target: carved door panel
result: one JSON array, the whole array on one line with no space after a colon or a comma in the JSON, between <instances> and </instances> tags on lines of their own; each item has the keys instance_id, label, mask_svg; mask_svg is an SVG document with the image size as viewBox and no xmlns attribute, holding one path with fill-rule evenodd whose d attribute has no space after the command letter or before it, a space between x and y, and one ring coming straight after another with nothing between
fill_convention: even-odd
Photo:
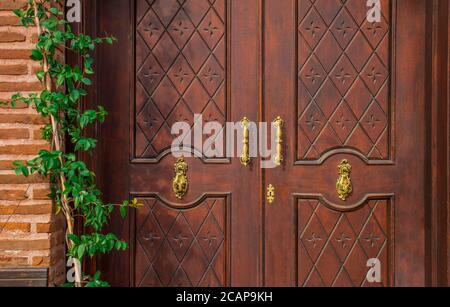
<instances>
[{"instance_id":1,"label":"carved door panel","mask_svg":"<svg viewBox=\"0 0 450 307\"><path fill-rule=\"evenodd\" d=\"M107 177L108 170L114 169L114 180L102 183L107 198L112 201L136 197L145 205L134 213L122 224L117 217L111 226L132 244L129 250L99 264L105 268L109 279L118 285L151 286L240 286L261 284L260 231L261 218L259 200L259 172L256 166L251 169L243 168L238 159L185 157L188 191L177 196L173 190L174 166L177 160L170 151L174 136L170 133L173 123L183 121L193 125L194 114L202 114L204 123L238 121L245 116L257 120L259 95L258 70L259 30L258 1L196 0L131 0L98 1L98 10L101 14L100 32L108 32L119 38L116 45L100 50L99 63L101 77L98 87L110 114L108 122L99 132L103 159L99 162L99 176ZM109 69L112 62L121 75L112 75ZM193 143L192 151L197 153L203 150Z\"/></svg>"},{"instance_id":2,"label":"carved door panel","mask_svg":"<svg viewBox=\"0 0 450 307\"><path fill-rule=\"evenodd\" d=\"M411 0L382 0L380 22L368 23L366 1L352 0L287 0L283 1L267 0L265 4L265 81L266 120L271 121L280 115L284 120L284 144L285 162L281 167L266 171L265 183L275 186L276 198L272 204L267 204L265 211L266 236L265 241L265 276L267 285L326 286L369 286L424 285L425 281L425 156L425 56L425 1ZM372 283L366 278L369 259L378 259L380 265L381 281Z\"/></svg>"}]
</instances>

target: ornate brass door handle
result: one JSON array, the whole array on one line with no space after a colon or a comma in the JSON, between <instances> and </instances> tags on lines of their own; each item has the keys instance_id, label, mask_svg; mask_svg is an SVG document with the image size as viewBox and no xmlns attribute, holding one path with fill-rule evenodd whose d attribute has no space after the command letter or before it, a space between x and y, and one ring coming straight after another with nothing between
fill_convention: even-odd
<instances>
[{"instance_id":1,"label":"ornate brass door handle","mask_svg":"<svg viewBox=\"0 0 450 307\"><path fill-rule=\"evenodd\" d=\"M276 131L276 154L274 159L275 165L280 166L283 162L284 158L283 157L283 129L284 123L283 119L279 116L278 116L273 123L277 130Z\"/></svg>"},{"instance_id":2,"label":"ornate brass door handle","mask_svg":"<svg viewBox=\"0 0 450 307\"><path fill-rule=\"evenodd\" d=\"M245 166L249 166L251 161L251 159L249 153L249 123L250 123L247 117L245 117L241 120L241 124L243 129L243 142L242 153L240 158L241 164Z\"/></svg>"},{"instance_id":3,"label":"ornate brass door handle","mask_svg":"<svg viewBox=\"0 0 450 307\"><path fill-rule=\"evenodd\" d=\"M336 186L337 193L340 199L344 201L350 196L353 191L353 189L352 182L350 176L352 169L352 167L348 161L348 160L345 159L341 161L341 162L338 166L338 171L339 177L337 181Z\"/></svg>"},{"instance_id":4,"label":"ornate brass door handle","mask_svg":"<svg viewBox=\"0 0 450 307\"><path fill-rule=\"evenodd\" d=\"M185 161L184 158L180 158L174 165L175 178L173 180L173 190L175 194L178 199L182 199L186 194L188 190L189 182L187 177L188 165Z\"/></svg>"}]
</instances>

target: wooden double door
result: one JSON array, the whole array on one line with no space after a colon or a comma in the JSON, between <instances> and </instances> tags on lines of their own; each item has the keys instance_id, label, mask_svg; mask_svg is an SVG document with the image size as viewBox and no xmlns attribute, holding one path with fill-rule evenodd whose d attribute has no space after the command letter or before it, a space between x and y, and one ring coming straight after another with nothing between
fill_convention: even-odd
<instances>
[{"instance_id":1,"label":"wooden double door","mask_svg":"<svg viewBox=\"0 0 450 307\"><path fill-rule=\"evenodd\" d=\"M97 33L109 33L119 39L114 46L100 47L97 56L97 95L110 114L106 123L96 131L100 141L96 161L97 175L107 200L114 202L136 197L145 205L123 221L118 217L111 222L111 228L130 243L130 250L99 261L98 266L115 285L136 286L357 286L425 285L428 274L426 255L427 119L425 92L425 14L426 0L382 0L380 21L368 22L366 0L110 0L94 2L98 13ZM283 163L277 168L261 169L261 158L254 158L246 168L237 157L185 158L189 190L180 200L173 191L174 165L178 160L170 153L172 124L181 120L194 124L194 114L202 114L204 122L238 122L245 117L254 122L271 122L279 116L283 119L282 147ZM375 258L381 281L366 279ZM267 200L268 185L273 186L273 203Z\"/></svg>"}]
</instances>

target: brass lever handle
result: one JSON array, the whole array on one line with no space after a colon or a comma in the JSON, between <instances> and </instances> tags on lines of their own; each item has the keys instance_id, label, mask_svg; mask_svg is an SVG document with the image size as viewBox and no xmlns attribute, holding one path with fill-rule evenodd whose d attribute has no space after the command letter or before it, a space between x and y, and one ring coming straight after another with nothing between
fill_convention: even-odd
<instances>
[{"instance_id":1,"label":"brass lever handle","mask_svg":"<svg viewBox=\"0 0 450 307\"><path fill-rule=\"evenodd\" d=\"M241 121L241 125L243 129L243 142L242 153L240 158L241 164L247 167L250 163L251 159L250 160L249 149L249 123L250 123L247 117L244 117Z\"/></svg>"},{"instance_id":2,"label":"brass lever handle","mask_svg":"<svg viewBox=\"0 0 450 307\"><path fill-rule=\"evenodd\" d=\"M283 129L284 123L283 119L279 116L278 116L273 123L277 130L276 131L276 154L274 158L274 161L277 166L280 166L283 162L284 158L283 157Z\"/></svg>"}]
</instances>

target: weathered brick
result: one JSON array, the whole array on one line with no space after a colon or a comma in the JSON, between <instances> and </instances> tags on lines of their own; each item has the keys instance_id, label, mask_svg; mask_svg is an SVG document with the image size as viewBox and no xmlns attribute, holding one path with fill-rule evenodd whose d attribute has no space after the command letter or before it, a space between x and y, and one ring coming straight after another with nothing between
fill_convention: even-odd
<instances>
[{"instance_id":1,"label":"weathered brick","mask_svg":"<svg viewBox=\"0 0 450 307\"><path fill-rule=\"evenodd\" d=\"M0 16L0 26L18 26L19 20L20 19L16 16Z\"/></svg>"},{"instance_id":2,"label":"weathered brick","mask_svg":"<svg viewBox=\"0 0 450 307\"><path fill-rule=\"evenodd\" d=\"M42 129L38 129L33 131L33 135L32 136L33 140L43 140Z\"/></svg>"},{"instance_id":3,"label":"weathered brick","mask_svg":"<svg viewBox=\"0 0 450 307\"><path fill-rule=\"evenodd\" d=\"M26 40L26 36L20 33L10 32L0 32L0 43L20 42L24 42Z\"/></svg>"},{"instance_id":4,"label":"weathered brick","mask_svg":"<svg viewBox=\"0 0 450 307\"><path fill-rule=\"evenodd\" d=\"M13 92L18 90L19 89L22 91L38 91L42 90L43 86L40 82L0 82L0 91L7 92Z\"/></svg>"},{"instance_id":5,"label":"weathered brick","mask_svg":"<svg viewBox=\"0 0 450 307\"><path fill-rule=\"evenodd\" d=\"M31 69L31 73L32 75L36 75L37 73L38 72L42 70L43 69L39 66L32 66Z\"/></svg>"},{"instance_id":6,"label":"weathered brick","mask_svg":"<svg viewBox=\"0 0 450 307\"><path fill-rule=\"evenodd\" d=\"M0 190L0 200L22 200L28 198L26 191L27 190Z\"/></svg>"},{"instance_id":7,"label":"weathered brick","mask_svg":"<svg viewBox=\"0 0 450 307\"><path fill-rule=\"evenodd\" d=\"M0 170L10 170L14 169L14 167L12 163L15 161L11 160L8 160L6 161L0 161Z\"/></svg>"},{"instance_id":8,"label":"weathered brick","mask_svg":"<svg viewBox=\"0 0 450 307\"><path fill-rule=\"evenodd\" d=\"M33 155L37 154L40 150L45 149L49 150L50 146L48 144L44 145L38 144L28 144L24 145L21 144L17 145L6 145L0 146L0 154L11 155L15 154L18 155Z\"/></svg>"},{"instance_id":9,"label":"weathered brick","mask_svg":"<svg viewBox=\"0 0 450 307\"><path fill-rule=\"evenodd\" d=\"M0 123L9 123L26 124L41 125L46 124L50 121L49 120L48 118L44 118L38 114L0 114Z\"/></svg>"},{"instance_id":10,"label":"weathered brick","mask_svg":"<svg viewBox=\"0 0 450 307\"><path fill-rule=\"evenodd\" d=\"M48 195L50 194L50 190L48 189L34 189L33 192L33 199L38 200L48 199L49 198Z\"/></svg>"},{"instance_id":11,"label":"weathered brick","mask_svg":"<svg viewBox=\"0 0 450 307\"><path fill-rule=\"evenodd\" d=\"M22 102L18 101L17 101L15 106L12 106L10 101L1 101L4 102L0 104L0 109L24 109L28 108L28 105Z\"/></svg>"},{"instance_id":12,"label":"weathered brick","mask_svg":"<svg viewBox=\"0 0 450 307\"><path fill-rule=\"evenodd\" d=\"M34 256L36 257L32 257L32 266L39 267L45 267L49 266L50 262L50 257L40 256Z\"/></svg>"},{"instance_id":13,"label":"weathered brick","mask_svg":"<svg viewBox=\"0 0 450 307\"><path fill-rule=\"evenodd\" d=\"M0 59L29 59L31 55L31 50L29 49L0 49Z\"/></svg>"},{"instance_id":14,"label":"weathered brick","mask_svg":"<svg viewBox=\"0 0 450 307\"><path fill-rule=\"evenodd\" d=\"M10 10L24 7L25 4L26 6L27 1L25 0L1 0L0 5L0 10Z\"/></svg>"},{"instance_id":15,"label":"weathered brick","mask_svg":"<svg viewBox=\"0 0 450 307\"><path fill-rule=\"evenodd\" d=\"M39 233L49 233L51 230L51 223L38 223L36 226L36 231Z\"/></svg>"},{"instance_id":16,"label":"weathered brick","mask_svg":"<svg viewBox=\"0 0 450 307\"><path fill-rule=\"evenodd\" d=\"M30 41L32 43L37 43L39 39L39 37L37 33L35 33L31 36Z\"/></svg>"},{"instance_id":17,"label":"weathered brick","mask_svg":"<svg viewBox=\"0 0 450 307\"><path fill-rule=\"evenodd\" d=\"M0 140L3 139L27 139L30 137L30 133L28 129L0 129Z\"/></svg>"},{"instance_id":18,"label":"weathered brick","mask_svg":"<svg viewBox=\"0 0 450 307\"><path fill-rule=\"evenodd\" d=\"M26 266L28 263L28 259L27 257L23 257L11 256L0 255L0 267L15 267Z\"/></svg>"},{"instance_id":19,"label":"weathered brick","mask_svg":"<svg viewBox=\"0 0 450 307\"><path fill-rule=\"evenodd\" d=\"M18 222L0 222L0 230L7 231L11 231L30 232L31 227L30 223Z\"/></svg>"},{"instance_id":20,"label":"weathered brick","mask_svg":"<svg viewBox=\"0 0 450 307\"><path fill-rule=\"evenodd\" d=\"M50 240L46 239L30 240L7 239L9 240L0 240L0 249L7 250L48 250L50 247Z\"/></svg>"},{"instance_id":21,"label":"weathered brick","mask_svg":"<svg viewBox=\"0 0 450 307\"><path fill-rule=\"evenodd\" d=\"M12 215L10 214L19 215L35 215L50 214L52 211L52 205L48 204L44 204L28 205L18 204L20 205L0 205L0 215Z\"/></svg>"},{"instance_id":22,"label":"weathered brick","mask_svg":"<svg viewBox=\"0 0 450 307\"><path fill-rule=\"evenodd\" d=\"M14 174L8 175L10 174L0 174L0 184L25 184L40 183L44 183L48 182L48 179L38 175L30 175L29 177L19 176Z\"/></svg>"},{"instance_id":23,"label":"weathered brick","mask_svg":"<svg viewBox=\"0 0 450 307\"><path fill-rule=\"evenodd\" d=\"M27 65L19 64L15 65L0 65L0 75L25 75L28 73L28 69Z\"/></svg>"}]
</instances>

